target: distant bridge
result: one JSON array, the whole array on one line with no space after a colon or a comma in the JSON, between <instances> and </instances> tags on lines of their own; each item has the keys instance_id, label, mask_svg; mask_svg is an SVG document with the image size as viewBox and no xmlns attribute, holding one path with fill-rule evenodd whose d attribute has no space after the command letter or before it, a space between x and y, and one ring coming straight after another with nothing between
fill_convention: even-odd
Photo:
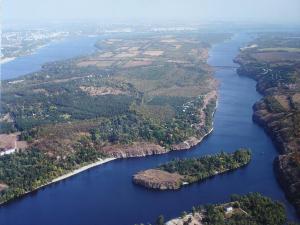
<instances>
[{"instance_id":1,"label":"distant bridge","mask_svg":"<svg viewBox=\"0 0 300 225\"><path fill-rule=\"evenodd\" d=\"M240 67L238 66L227 66L217 65L212 67L215 67L213 68L226 69L236 69Z\"/></svg>"}]
</instances>

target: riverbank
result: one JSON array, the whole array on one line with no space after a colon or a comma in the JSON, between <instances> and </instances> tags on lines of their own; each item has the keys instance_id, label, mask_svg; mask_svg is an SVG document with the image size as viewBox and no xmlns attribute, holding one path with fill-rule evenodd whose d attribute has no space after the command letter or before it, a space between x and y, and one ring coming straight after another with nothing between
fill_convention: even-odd
<instances>
[{"instance_id":1,"label":"riverbank","mask_svg":"<svg viewBox=\"0 0 300 225\"><path fill-rule=\"evenodd\" d=\"M102 159L93 163L89 164L74 170L73 171L58 177L54 179L50 182L46 184L40 186L29 192L24 193L26 194L32 192L41 188L49 185L63 180L73 176L80 173L84 171L92 168L109 162L116 159L117 158L105 158L107 159Z\"/></svg>"},{"instance_id":2,"label":"riverbank","mask_svg":"<svg viewBox=\"0 0 300 225\"><path fill-rule=\"evenodd\" d=\"M71 177L87 170L103 164L107 163L116 159L117 158L104 158L106 159L101 159L95 162L81 167L70 172L60 176L45 184L33 189L33 190L26 192L24 194L17 196L20 197L21 197L25 195L38 190L49 185L53 184ZM0 205L6 204L5 203L10 201L14 199L10 199L8 200L0 203Z\"/></svg>"},{"instance_id":3,"label":"riverbank","mask_svg":"<svg viewBox=\"0 0 300 225\"><path fill-rule=\"evenodd\" d=\"M1 65L12 61L16 59L16 57L8 57L6 58L1 58L0 63Z\"/></svg>"},{"instance_id":4,"label":"riverbank","mask_svg":"<svg viewBox=\"0 0 300 225\"><path fill-rule=\"evenodd\" d=\"M75 170L71 172L61 176L57 178L56 178L49 183L47 185L60 181L75 175L89 169L103 164L111 161L117 159L115 158L105 158L107 159L102 159L94 163L90 164L87 165Z\"/></svg>"},{"instance_id":5,"label":"riverbank","mask_svg":"<svg viewBox=\"0 0 300 225\"><path fill-rule=\"evenodd\" d=\"M242 51L234 61L240 65L238 70L238 74L250 77L257 82L256 90L264 96L253 105L253 121L263 127L265 131L269 134L280 154L274 161L274 166L277 179L284 190L287 197L295 206L300 216L300 198L298 193L300 192L300 166L300 143L299 141L300 137L299 128L300 110L299 67L298 63L300 59L300 53L295 52L275 50L271 52L264 51L264 43L257 42L259 47ZM277 37L277 45L286 45L285 39ZM298 45L290 40L289 45ZM265 42L270 41L265 38Z\"/></svg>"}]
</instances>

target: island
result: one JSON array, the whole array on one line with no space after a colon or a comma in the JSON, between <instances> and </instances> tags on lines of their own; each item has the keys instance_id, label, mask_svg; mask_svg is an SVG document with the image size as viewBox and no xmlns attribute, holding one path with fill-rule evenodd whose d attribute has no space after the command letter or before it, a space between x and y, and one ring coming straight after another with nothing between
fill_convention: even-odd
<instances>
[{"instance_id":1,"label":"island","mask_svg":"<svg viewBox=\"0 0 300 225\"><path fill-rule=\"evenodd\" d=\"M159 225L209 225L234 224L265 225L274 225L293 224L292 222L287 224L287 218L283 204L277 201L275 201L258 193L252 193L242 196L234 194L230 197L230 202L203 206L203 205L192 207L191 212L182 212L180 216L164 223L164 216L160 215L154 224Z\"/></svg>"},{"instance_id":2,"label":"island","mask_svg":"<svg viewBox=\"0 0 300 225\"><path fill-rule=\"evenodd\" d=\"M41 70L10 80L2 81L1 94L0 133L7 133L14 137L13 141L24 143L25 148L17 147L13 152L3 149L4 152L11 152L0 157L0 200L1 204L57 180L60 177L64 178L66 174L75 174L83 168L117 158L139 157L189 149L200 141L213 130L213 117L217 100L217 83L213 76L214 70L207 64L208 52L212 44L222 41L230 36L229 34L175 32L160 34L156 33L142 34L118 35L114 38L100 39L95 45L97 50L90 55L44 64Z\"/></svg>"},{"instance_id":3,"label":"island","mask_svg":"<svg viewBox=\"0 0 300 225\"><path fill-rule=\"evenodd\" d=\"M253 120L262 126L271 136L279 151L280 155L275 159L274 163L276 174L280 183L284 189L288 198L296 207L298 213L300 216L300 120L300 50L299 35L289 33L285 34L279 33L274 33L270 34L261 34L251 43L246 47L241 49L239 56L235 60L240 66L238 73L244 76L249 76L257 81L257 89L264 97L256 103L253 108L254 112L253 116Z\"/></svg>"},{"instance_id":4,"label":"island","mask_svg":"<svg viewBox=\"0 0 300 225\"><path fill-rule=\"evenodd\" d=\"M231 171L242 167L247 165L251 159L251 151L247 149L240 149L232 153L221 152L220 154L204 156L199 158L180 159L176 159L170 162L161 165L157 168L143 171L139 172L133 176L133 182L144 187L153 189L164 190L172 190L181 188L182 186L201 181L208 178Z\"/></svg>"}]
</instances>

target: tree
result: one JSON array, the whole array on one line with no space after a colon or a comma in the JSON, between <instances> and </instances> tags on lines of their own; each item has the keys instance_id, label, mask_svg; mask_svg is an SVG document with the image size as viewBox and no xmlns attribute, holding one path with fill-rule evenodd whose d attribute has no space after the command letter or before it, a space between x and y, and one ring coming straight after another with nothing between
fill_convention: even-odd
<instances>
[{"instance_id":1,"label":"tree","mask_svg":"<svg viewBox=\"0 0 300 225\"><path fill-rule=\"evenodd\" d=\"M157 218L156 223L156 225L164 225L164 217L165 216L161 215Z\"/></svg>"}]
</instances>

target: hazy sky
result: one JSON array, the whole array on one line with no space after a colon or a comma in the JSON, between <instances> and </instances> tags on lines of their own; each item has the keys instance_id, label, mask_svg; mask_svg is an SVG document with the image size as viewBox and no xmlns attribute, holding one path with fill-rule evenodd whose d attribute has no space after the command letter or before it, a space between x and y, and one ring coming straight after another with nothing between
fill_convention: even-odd
<instances>
[{"instance_id":1,"label":"hazy sky","mask_svg":"<svg viewBox=\"0 0 300 225\"><path fill-rule=\"evenodd\" d=\"M123 21L136 21L140 22L146 20L151 22L176 20L186 22L191 21L202 22L218 20L225 21L237 21L285 23L300 23L300 0L105 0L11 0L2 0L3 23L21 21L42 21L49 22L61 20L71 21L74 20L92 20L96 22Z\"/></svg>"}]
</instances>

